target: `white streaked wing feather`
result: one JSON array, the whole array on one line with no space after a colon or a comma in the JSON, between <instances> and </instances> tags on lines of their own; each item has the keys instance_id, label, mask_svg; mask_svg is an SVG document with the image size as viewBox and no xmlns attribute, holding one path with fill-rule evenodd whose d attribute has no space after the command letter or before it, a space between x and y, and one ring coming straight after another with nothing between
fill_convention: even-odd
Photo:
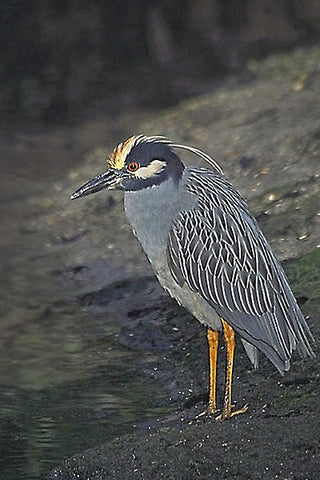
<instances>
[{"instance_id":1,"label":"white streaked wing feather","mask_svg":"<svg viewBox=\"0 0 320 480\"><path fill-rule=\"evenodd\" d=\"M180 213L179 220L174 223L173 228L178 248L173 243L167 254L179 257L179 261L172 259L171 265L181 267L180 275L192 290L197 292L201 295L242 334L243 338L260 348L274 363L281 373L286 368L298 335L303 343L303 351L312 352L305 333L307 327L292 295L282 269L250 213L245 202L232 186L217 173L195 168L186 187L188 191L198 196L198 205L196 209ZM286 297L287 306L279 298ZM294 321L291 315L297 315ZM279 312L279 319L275 312Z\"/></svg>"}]
</instances>

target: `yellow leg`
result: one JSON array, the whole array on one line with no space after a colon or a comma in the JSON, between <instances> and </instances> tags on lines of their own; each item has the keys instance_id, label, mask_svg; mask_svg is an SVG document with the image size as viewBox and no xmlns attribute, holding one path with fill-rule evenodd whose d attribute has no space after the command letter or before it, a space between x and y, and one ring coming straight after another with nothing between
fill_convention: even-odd
<instances>
[{"instance_id":1,"label":"yellow leg","mask_svg":"<svg viewBox=\"0 0 320 480\"><path fill-rule=\"evenodd\" d=\"M218 342L218 331L213 331L210 327L207 330L207 338L209 349L209 399L207 408L206 413L209 414L215 413L217 411L216 400L216 374L217 364Z\"/></svg>"},{"instance_id":2,"label":"yellow leg","mask_svg":"<svg viewBox=\"0 0 320 480\"><path fill-rule=\"evenodd\" d=\"M224 340L226 347L226 372L225 389L223 406L221 414L217 418L217 420L222 420L227 419L235 415L246 412L247 408L247 404L239 410L231 411L232 405L231 403L232 389L233 361L234 361L235 337L234 331L230 325L226 321L221 318L224 334Z\"/></svg>"}]
</instances>

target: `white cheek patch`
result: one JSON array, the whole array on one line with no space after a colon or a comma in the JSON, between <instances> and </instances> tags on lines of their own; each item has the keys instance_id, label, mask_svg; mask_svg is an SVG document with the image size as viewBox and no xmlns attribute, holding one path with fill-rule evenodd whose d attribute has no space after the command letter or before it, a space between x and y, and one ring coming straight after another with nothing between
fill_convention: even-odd
<instances>
[{"instance_id":1,"label":"white cheek patch","mask_svg":"<svg viewBox=\"0 0 320 480\"><path fill-rule=\"evenodd\" d=\"M168 164L164 161L158 160L153 160L149 165L145 167L141 167L135 172L134 173L135 176L139 178L146 179L150 178L162 172L166 166Z\"/></svg>"}]
</instances>

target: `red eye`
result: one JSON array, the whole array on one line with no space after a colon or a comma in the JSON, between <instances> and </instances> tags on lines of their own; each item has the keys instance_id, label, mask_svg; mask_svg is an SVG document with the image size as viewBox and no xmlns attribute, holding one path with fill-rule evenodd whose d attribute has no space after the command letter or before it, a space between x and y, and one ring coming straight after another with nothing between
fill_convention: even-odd
<instances>
[{"instance_id":1,"label":"red eye","mask_svg":"<svg viewBox=\"0 0 320 480\"><path fill-rule=\"evenodd\" d=\"M133 161L129 163L127 168L130 172L134 172L138 170L139 166L139 163L134 161Z\"/></svg>"}]
</instances>

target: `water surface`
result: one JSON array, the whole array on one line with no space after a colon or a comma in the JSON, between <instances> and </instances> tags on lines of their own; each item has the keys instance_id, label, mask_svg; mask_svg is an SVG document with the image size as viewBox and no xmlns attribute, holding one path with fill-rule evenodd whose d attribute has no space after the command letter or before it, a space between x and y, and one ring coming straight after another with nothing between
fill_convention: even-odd
<instances>
[{"instance_id":1,"label":"water surface","mask_svg":"<svg viewBox=\"0 0 320 480\"><path fill-rule=\"evenodd\" d=\"M80 179L70 180L69 167L52 161L53 152L45 158L35 149L32 156L25 157L14 142L8 142L1 166L0 212L1 216L0 256L1 266L0 287L1 291L0 304L1 321L0 332L0 477L9 480L45 478L49 471L67 457L84 449L94 447L116 436L134 431L137 423L165 411L165 393L151 376L145 374L144 368L157 363L156 354L137 348L130 348L123 339L129 319L127 315L129 309L136 309L142 298L153 295L154 281L149 282L146 263L139 265L134 257L141 254L137 246L126 248L130 234L122 214L121 199L112 208L105 197L98 202L76 203L69 201L69 195ZM136 274L143 279L136 283ZM116 240L119 230L121 239Z\"/></svg>"}]
</instances>

